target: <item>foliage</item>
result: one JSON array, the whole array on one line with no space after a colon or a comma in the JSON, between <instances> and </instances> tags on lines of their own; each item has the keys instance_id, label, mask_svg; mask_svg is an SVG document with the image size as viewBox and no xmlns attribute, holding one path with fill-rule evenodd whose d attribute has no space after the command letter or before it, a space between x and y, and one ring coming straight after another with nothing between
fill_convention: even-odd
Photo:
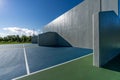
<instances>
[{"instance_id":1,"label":"foliage","mask_svg":"<svg viewBox=\"0 0 120 80\"><path fill-rule=\"evenodd\" d=\"M4 37L0 37L0 43L7 43L5 42L10 43L15 43L13 42L18 43L27 43L31 42L31 36L21 35L23 36L15 35L11 35Z\"/></svg>"}]
</instances>

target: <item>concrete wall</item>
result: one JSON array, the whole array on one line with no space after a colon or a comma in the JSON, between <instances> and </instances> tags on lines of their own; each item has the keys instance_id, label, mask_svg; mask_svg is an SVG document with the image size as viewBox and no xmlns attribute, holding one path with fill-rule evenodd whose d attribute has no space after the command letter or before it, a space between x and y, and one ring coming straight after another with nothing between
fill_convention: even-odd
<instances>
[{"instance_id":1,"label":"concrete wall","mask_svg":"<svg viewBox=\"0 0 120 80\"><path fill-rule=\"evenodd\" d=\"M100 43L99 38L99 17L98 13L95 13L93 16L93 33L94 37L93 40L93 44L94 48L93 46L94 51L94 55L93 59L94 57L93 61L93 65L100 67L98 66L105 64L105 62L101 61L102 59L101 58L103 57L100 57L101 52L100 54L100 47L99 49L100 44L99 41ZM117 14L115 15L118 15L118 0L101 0L101 11L106 11L115 10L113 11ZM108 59L105 60L106 62L110 60Z\"/></svg>"},{"instance_id":2,"label":"concrete wall","mask_svg":"<svg viewBox=\"0 0 120 80\"><path fill-rule=\"evenodd\" d=\"M71 47L71 45L58 34L55 32L45 32L47 33L40 34L38 37L38 42L39 46L53 47Z\"/></svg>"},{"instance_id":3,"label":"concrete wall","mask_svg":"<svg viewBox=\"0 0 120 80\"><path fill-rule=\"evenodd\" d=\"M92 19L93 23L93 65L98 67L100 62L99 61L99 13L95 13L93 16L93 21Z\"/></svg>"},{"instance_id":4,"label":"concrete wall","mask_svg":"<svg viewBox=\"0 0 120 80\"><path fill-rule=\"evenodd\" d=\"M38 36L32 36L31 42L34 43L38 43Z\"/></svg>"},{"instance_id":5,"label":"concrete wall","mask_svg":"<svg viewBox=\"0 0 120 80\"><path fill-rule=\"evenodd\" d=\"M70 10L56 19L52 21L52 22L45 26L44 31L44 32L48 32L51 31L56 32L60 35L66 40L73 46L75 47L90 48L92 49L92 15L94 12L98 12L100 9L99 5L100 1L98 0L93 0L93 2L89 0L85 0L85 1L81 3L74 8Z\"/></svg>"},{"instance_id":6,"label":"concrete wall","mask_svg":"<svg viewBox=\"0 0 120 80\"><path fill-rule=\"evenodd\" d=\"M50 32L46 32L48 33L39 34L38 37L38 42L39 46L56 46L57 44L57 34Z\"/></svg>"},{"instance_id":7,"label":"concrete wall","mask_svg":"<svg viewBox=\"0 0 120 80\"><path fill-rule=\"evenodd\" d=\"M117 38L119 33L117 30L117 29L119 30L117 23L118 19L117 17L118 13L118 0L84 0L84 1L72 9L62 15L48 24L44 27L44 32L55 32L59 34L64 39L73 46L76 47L83 48L87 48L94 49L94 64L95 66L99 66L103 65L109 61L112 58L117 55L119 51L117 47L117 44L119 44L118 38ZM100 15L97 14L101 11L110 11L108 10L112 10L115 12L108 12L100 13ZM114 34L111 34L112 30L114 30L113 33ZM106 14L108 15L110 16L106 16ZM115 27L115 28L113 27L114 25ZM117 40L117 42L114 41ZM113 21L114 19L115 21ZM105 28L106 26L106 30ZM94 38L93 36L94 34ZM112 39L111 37L112 35ZM113 17L113 20L112 19ZM116 32L118 33L115 33Z\"/></svg>"},{"instance_id":8,"label":"concrete wall","mask_svg":"<svg viewBox=\"0 0 120 80\"><path fill-rule=\"evenodd\" d=\"M101 0L102 5L101 3L102 11L107 11L114 10L117 15L118 15L118 0Z\"/></svg>"},{"instance_id":9,"label":"concrete wall","mask_svg":"<svg viewBox=\"0 0 120 80\"><path fill-rule=\"evenodd\" d=\"M96 20L98 17L99 21L97 22L95 19L95 23L98 23L100 24L93 26L95 27L94 30L95 31L94 34L94 65L100 67L98 66L102 66L112 59L120 53L120 21L118 15L113 11L108 11L104 12L100 12L98 16L95 17Z\"/></svg>"},{"instance_id":10,"label":"concrete wall","mask_svg":"<svg viewBox=\"0 0 120 80\"><path fill-rule=\"evenodd\" d=\"M118 4L117 0L102 0L102 6L101 6L100 5L100 0L84 0L84 1L75 7L59 17L51 22L47 25L45 26L44 31L45 32L49 32L49 31L53 32L57 32L60 35L73 46L76 47L84 48L88 48L93 49L93 29L92 25L93 27L92 20L92 15L94 15L94 13L98 13L100 11L100 7L103 7L102 8L103 11L108 10L112 10L116 11L117 14L118 10Z\"/></svg>"}]
</instances>

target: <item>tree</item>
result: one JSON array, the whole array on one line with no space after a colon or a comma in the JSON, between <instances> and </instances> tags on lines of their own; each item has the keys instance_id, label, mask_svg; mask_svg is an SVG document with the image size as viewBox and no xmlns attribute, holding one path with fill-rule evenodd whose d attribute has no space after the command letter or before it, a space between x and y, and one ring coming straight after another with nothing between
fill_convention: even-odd
<instances>
[{"instance_id":1,"label":"tree","mask_svg":"<svg viewBox=\"0 0 120 80\"><path fill-rule=\"evenodd\" d=\"M0 42L31 42L31 36L22 35L21 37L18 35L9 35L5 37L0 37Z\"/></svg>"},{"instance_id":2,"label":"tree","mask_svg":"<svg viewBox=\"0 0 120 80\"><path fill-rule=\"evenodd\" d=\"M16 37L16 41L19 42L21 42L21 40L18 34Z\"/></svg>"},{"instance_id":3,"label":"tree","mask_svg":"<svg viewBox=\"0 0 120 80\"><path fill-rule=\"evenodd\" d=\"M0 37L0 41L3 41L3 39L4 38Z\"/></svg>"}]
</instances>

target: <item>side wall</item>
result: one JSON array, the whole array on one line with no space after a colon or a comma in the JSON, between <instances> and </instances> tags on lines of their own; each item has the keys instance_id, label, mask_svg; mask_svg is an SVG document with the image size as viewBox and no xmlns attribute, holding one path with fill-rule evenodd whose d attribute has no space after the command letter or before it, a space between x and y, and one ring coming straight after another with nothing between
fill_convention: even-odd
<instances>
[{"instance_id":1,"label":"side wall","mask_svg":"<svg viewBox=\"0 0 120 80\"><path fill-rule=\"evenodd\" d=\"M96 45L95 43L94 46L96 49L94 51L94 55L95 53L94 58L95 58L94 63L95 61L94 65L99 66L97 67L102 66L110 60L116 56L120 53L120 45L119 47L120 43L120 21L118 15L113 11L108 11L104 12L100 12L98 16L99 16L99 23L98 28L97 25L93 27L95 27L97 28L93 28L98 31L97 32L96 31L94 37ZM98 37L98 39L95 38ZM99 58L97 57L98 55L99 57Z\"/></svg>"},{"instance_id":2,"label":"side wall","mask_svg":"<svg viewBox=\"0 0 120 80\"><path fill-rule=\"evenodd\" d=\"M45 32L51 31L56 32L60 35L73 46L75 47L90 48L92 49L92 17L91 15L95 12L99 11L99 0L94 0L94 2L91 2L90 0L86 0L84 1L77 6L72 9L59 17L47 25L45 26L44 31Z\"/></svg>"},{"instance_id":3,"label":"side wall","mask_svg":"<svg viewBox=\"0 0 120 80\"><path fill-rule=\"evenodd\" d=\"M102 0L102 5L101 3L102 11L107 11L114 10L117 15L118 15L118 0Z\"/></svg>"},{"instance_id":4,"label":"side wall","mask_svg":"<svg viewBox=\"0 0 120 80\"><path fill-rule=\"evenodd\" d=\"M64 14L62 15L61 16L54 20L52 22L45 26L45 28L44 28L44 32L49 32L50 31L50 32L57 32L60 36L62 36L66 41L68 41L71 45L75 47L80 47L80 48L90 48L90 49L93 49L93 27L92 26L94 25L92 24L92 15L94 15L94 13L98 13L100 11L100 0L85 0L81 3L75 7ZM116 6L118 6L117 4L119 3L116 4L116 2L115 3L116 5L112 5L112 7L107 7L108 5L111 5L111 3L108 4L109 0L103 0L102 2L104 2L104 1L108 1L103 4L102 4L102 8L103 8L102 10L104 11L104 10L115 10L116 12L118 12L118 9L116 9ZM113 3L114 3L114 1L117 1L117 0L114 0L114 1L112 0ZM113 8L115 6L115 8ZM110 1L111 2L111 0ZM107 5L106 5L107 4Z\"/></svg>"},{"instance_id":5,"label":"side wall","mask_svg":"<svg viewBox=\"0 0 120 80\"><path fill-rule=\"evenodd\" d=\"M45 32L47 33L39 34L38 38L39 40L38 41L38 45L41 46L54 47L71 47L71 45L58 34L55 32Z\"/></svg>"},{"instance_id":6,"label":"side wall","mask_svg":"<svg viewBox=\"0 0 120 80\"><path fill-rule=\"evenodd\" d=\"M98 66L105 64L108 60L109 61L108 57L106 60L104 58L103 60L107 61L105 62L100 60L102 60L102 57L99 56L103 53L100 53L100 45L99 41L100 43L99 38L100 38L99 35L100 34L99 31L99 17L98 13L95 13L93 16L93 34L94 36L93 40L93 44L94 48L93 46L94 52L94 54L93 59L94 57L93 61L93 65L100 67ZM113 11L117 14L116 17L118 14L118 0L113 0L115 1L111 0L101 0L101 7L102 11L104 11L115 10ZM106 53L107 55L107 52ZM113 56L114 58L114 55Z\"/></svg>"},{"instance_id":7,"label":"side wall","mask_svg":"<svg viewBox=\"0 0 120 80\"><path fill-rule=\"evenodd\" d=\"M31 40L32 43L38 43L38 36L33 36Z\"/></svg>"}]
</instances>

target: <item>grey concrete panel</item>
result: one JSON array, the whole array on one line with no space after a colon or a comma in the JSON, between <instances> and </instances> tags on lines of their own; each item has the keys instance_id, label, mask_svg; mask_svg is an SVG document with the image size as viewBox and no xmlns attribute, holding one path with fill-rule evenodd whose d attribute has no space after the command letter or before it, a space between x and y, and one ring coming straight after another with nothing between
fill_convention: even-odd
<instances>
[{"instance_id":1,"label":"grey concrete panel","mask_svg":"<svg viewBox=\"0 0 120 80\"><path fill-rule=\"evenodd\" d=\"M47 33L40 34L39 37L39 41L38 42L39 46L46 46L49 47L47 46L52 47L71 47L71 45L62 37L57 33L55 32L45 32Z\"/></svg>"},{"instance_id":2,"label":"grey concrete panel","mask_svg":"<svg viewBox=\"0 0 120 80\"><path fill-rule=\"evenodd\" d=\"M47 33L40 34L38 38L39 38L38 42L39 46L56 46L57 44L57 35L55 33L51 32L47 32Z\"/></svg>"},{"instance_id":3,"label":"grey concrete panel","mask_svg":"<svg viewBox=\"0 0 120 80\"><path fill-rule=\"evenodd\" d=\"M119 47L120 43L120 36L119 38L120 34L120 29L119 25L120 27L120 22L119 18L115 12L113 11L108 11L104 12L100 12L99 15L99 27L95 29L97 29L100 30L94 33L99 35L94 36L94 38L99 36L99 42L98 40L97 42L98 38L95 43L96 43L94 47L99 49L94 49L94 54L95 54L94 58L95 56L95 60L96 62L94 63L98 65L95 65L99 67L102 66L112 59L120 53L120 45ZM98 55L99 57L99 62L98 59ZM94 27L96 27L95 25Z\"/></svg>"},{"instance_id":4,"label":"grey concrete panel","mask_svg":"<svg viewBox=\"0 0 120 80\"><path fill-rule=\"evenodd\" d=\"M118 0L101 0L102 3L101 8L102 6L102 11L107 11L114 10L118 16Z\"/></svg>"},{"instance_id":5,"label":"grey concrete panel","mask_svg":"<svg viewBox=\"0 0 120 80\"><path fill-rule=\"evenodd\" d=\"M52 32L56 32L60 35L66 40L73 46L75 47L86 48L91 48L92 50L93 46L93 33L92 14L93 16L96 12L97 14L100 10L100 7L101 7L102 7L102 11L114 10L117 14L118 12L118 0L101 0L102 1L101 6L100 6L100 0L85 0L84 1L72 9L62 15L51 22L47 25L45 26L44 31L44 32L48 32L50 31Z\"/></svg>"},{"instance_id":6,"label":"grey concrete panel","mask_svg":"<svg viewBox=\"0 0 120 80\"><path fill-rule=\"evenodd\" d=\"M93 64L94 66L98 66L99 68L99 14L97 13L96 12L93 16L93 21L92 19L93 23Z\"/></svg>"},{"instance_id":7,"label":"grey concrete panel","mask_svg":"<svg viewBox=\"0 0 120 80\"><path fill-rule=\"evenodd\" d=\"M32 36L32 38L31 42L34 43L38 43L38 36L34 36L36 35Z\"/></svg>"},{"instance_id":8,"label":"grey concrete panel","mask_svg":"<svg viewBox=\"0 0 120 80\"><path fill-rule=\"evenodd\" d=\"M56 32L60 35L73 46L76 47L87 48L91 48L92 50L92 39L93 41L92 36L92 15L94 12L98 12L100 9L100 5L99 7L100 3L99 5L100 1L98 0L93 0L93 2L89 1L90 0L85 0L85 1L78 5L74 8L70 10L64 14L62 15L58 18L52 21L52 22L45 26L44 31L45 32L51 31Z\"/></svg>"}]
</instances>

